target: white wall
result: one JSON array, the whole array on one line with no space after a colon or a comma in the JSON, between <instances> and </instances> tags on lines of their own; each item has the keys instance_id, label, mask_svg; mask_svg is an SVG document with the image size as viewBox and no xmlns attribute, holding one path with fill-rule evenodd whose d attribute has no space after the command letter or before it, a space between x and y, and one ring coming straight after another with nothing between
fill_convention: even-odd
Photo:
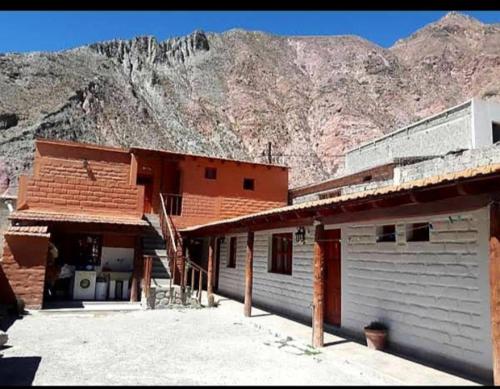
<instances>
[{"instance_id":1,"label":"white wall","mask_svg":"<svg viewBox=\"0 0 500 389\"><path fill-rule=\"evenodd\" d=\"M326 229L341 228L341 329L354 335L362 336L364 326L375 320L381 320L390 327L389 339L392 346L424 360L436 362L487 378L491 377L492 361L488 255L489 213L487 208L478 211L395 221L386 220L376 225L395 223L398 235L397 242L375 242L375 224L361 223L354 225L327 225ZM294 228L255 232L254 258L253 301L274 311L293 315L304 320L310 320L313 286L313 252L314 228L309 226L305 246L294 242L292 276L268 273L268 237L275 232L296 232ZM238 239L236 269L227 268L229 235L222 246L219 291L243 299L246 244L246 234L239 234ZM405 242L405 223L430 221L433 227L429 242Z\"/></svg>"},{"instance_id":2,"label":"white wall","mask_svg":"<svg viewBox=\"0 0 500 389\"><path fill-rule=\"evenodd\" d=\"M448 216L414 219L412 221L432 221L433 228L429 242L404 242L404 224L397 224L398 243L384 242L375 244L375 227L371 224L360 224L356 226L342 226L342 327L352 333L361 335L363 327L375 319L388 323L390 342L404 351L411 351L414 356L436 361L487 377L491 374L492 362L488 269L489 212L486 208L478 211ZM389 224L389 220L378 224Z\"/></svg>"},{"instance_id":3,"label":"white wall","mask_svg":"<svg viewBox=\"0 0 500 389\"><path fill-rule=\"evenodd\" d=\"M270 308L277 312L296 316L304 320L310 320L311 316L312 290L312 258L313 252L314 230L309 226L309 233L306 233L306 244L299 244L294 241L292 250L293 254L292 269L292 275L277 274L268 272L269 238L273 233L291 232L295 234L296 228L280 229L256 232L254 236L254 266L252 299L255 304ZM227 262L230 236L226 236L221 248L219 279L219 292L243 298L244 294L245 265L247 234L238 234L236 268L227 268Z\"/></svg>"},{"instance_id":4,"label":"white wall","mask_svg":"<svg viewBox=\"0 0 500 389\"><path fill-rule=\"evenodd\" d=\"M229 235L225 236L225 239L221 246L219 277L218 290L221 293L236 297L242 299L244 298L245 280L245 264L246 252L247 234L240 234L238 235ZM230 238L233 236L237 237L236 258L236 264L235 268L231 268L227 267L229 255Z\"/></svg>"},{"instance_id":5,"label":"white wall","mask_svg":"<svg viewBox=\"0 0 500 389\"><path fill-rule=\"evenodd\" d=\"M312 227L308 227L311 233L306 233L306 244L295 243L295 236L296 228L281 229L255 233L254 244L254 267L253 294L252 298L254 303L270 308L277 312L295 316L304 320L310 320L313 286L313 280L312 265L314 234ZM268 258L270 254L270 246L269 239L273 233L284 233L289 232L293 233L292 262L292 274L290 275L272 273L268 272Z\"/></svg>"},{"instance_id":6,"label":"white wall","mask_svg":"<svg viewBox=\"0 0 500 389\"><path fill-rule=\"evenodd\" d=\"M472 101L472 110L473 114L472 118L472 127L474 139L474 147L479 147L493 144L492 143L492 122L494 121L500 124L500 104L481 100L474 98Z\"/></svg>"},{"instance_id":7,"label":"white wall","mask_svg":"<svg viewBox=\"0 0 500 389\"><path fill-rule=\"evenodd\" d=\"M109 267L113 271L132 271L133 269L134 248L102 247L101 260L101 268L105 266Z\"/></svg>"}]
</instances>

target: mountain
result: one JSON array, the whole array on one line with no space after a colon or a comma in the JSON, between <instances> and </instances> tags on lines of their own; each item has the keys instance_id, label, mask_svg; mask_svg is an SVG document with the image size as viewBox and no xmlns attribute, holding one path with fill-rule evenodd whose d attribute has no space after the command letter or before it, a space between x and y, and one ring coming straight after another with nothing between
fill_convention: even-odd
<instances>
[{"instance_id":1,"label":"mountain","mask_svg":"<svg viewBox=\"0 0 500 389\"><path fill-rule=\"evenodd\" d=\"M102 143L107 145L152 147L258 161L267 161L263 153L272 141L273 161L291 166L291 185L295 186L330 177L342 163L342 153L356 145L476 96L500 101L500 26L484 24L468 16L453 12L386 49L357 36L327 36L285 37L250 31L232 30L219 34L195 31L191 35L159 42L153 37L139 37L132 40L113 40L53 53L0 54L0 159L0 177L14 189L18 174L30 170L35 137L45 137Z\"/></svg>"}]
</instances>

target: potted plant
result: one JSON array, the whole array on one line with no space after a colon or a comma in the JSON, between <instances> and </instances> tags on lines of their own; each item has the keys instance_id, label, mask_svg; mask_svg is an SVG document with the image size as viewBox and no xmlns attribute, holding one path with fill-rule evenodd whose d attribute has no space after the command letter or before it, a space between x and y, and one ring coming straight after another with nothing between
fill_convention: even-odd
<instances>
[{"instance_id":1,"label":"potted plant","mask_svg":"<svg viewBox=\"0 0 500 389\"><path fill-rule=\"evenodd\" d=\"M370 349L380 350L384 349L386 342L388 329L386 325L380 322L374 321L364 328L364 332L366 337L367 345Z\"/></svg>"}]
</instances>

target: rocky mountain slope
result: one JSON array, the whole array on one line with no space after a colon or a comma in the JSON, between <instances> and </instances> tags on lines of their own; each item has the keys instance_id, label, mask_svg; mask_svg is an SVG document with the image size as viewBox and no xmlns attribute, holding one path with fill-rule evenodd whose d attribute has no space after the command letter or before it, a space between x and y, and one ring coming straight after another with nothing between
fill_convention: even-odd
<instances>
[{"instance_id":1,"label":"rocky mountain slope","mask_svg":"<svg viewBox=\"0 0 500 389\"><path fill-rule=\"evenodd\" d=\"M109 145L154 147L258 161L267 160L262 154L270 141L273 146L274 161L291 166L291 184L295 186L327 177L335 172L342 160L341 155L351 147L476 96L500 101L500 26L484 24L463 14L451 13L437 22L425 27L387 49L356 36L285 37L233 29L221 34L195 32L188 36L159 42L154 37L141 37L128 41L109 41L55 53L0 54L0 159L0 187L15 187L18 174L30 169L34 138L43 137L96 142Z\"/></svg>"}]
</instances>

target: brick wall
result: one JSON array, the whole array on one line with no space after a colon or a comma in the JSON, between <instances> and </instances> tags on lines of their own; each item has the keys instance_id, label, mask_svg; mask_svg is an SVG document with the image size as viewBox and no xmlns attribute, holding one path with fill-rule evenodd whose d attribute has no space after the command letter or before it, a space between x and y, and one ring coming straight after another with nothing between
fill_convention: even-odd
<instances>
[{"instance_id":1,"label":"brick wall","mask_svg":"<svg viewBox=\"0 0 500 389\"><path fill-rule=\"evenodd\" d=\"M437 216L403 221L432 221L432 227L429 242L405 242L405 225L400 221L396 224L397 242L375 242L375 226L371 224L342 227L342 327L352 333L362 337L362 328L374 320L381 320L390 326L389 338L392 345L415 356L489 378L491 374L492 358L490 327L488 270L488 231L489 223L487 209L456 215ZM390 224L390 220L379 224Z\"/></svg>"},{"instance_id":2,"label":"brick wall","mask_svg":"<svg viewBox=\"0 0 500 389\"><path fill-rule=\"evenodd\" d=\"M212 221L230 218L246 214L258 212L267 209L285 206L282 202L270 201L255 199L242 198L216 197L196 194L184 193L182 200L182 216L173 216L173 220L177 228L208 223Z\"/></svg>"},{"instance_id":3,"label":"brick wall","mask_svg":"<svg viewBox=\"0 0 500 389\"><path fill-rule=\"evenodd\" d=\"M143 189L130 184L130 155L102 150L87 150L73 147L61 146L57 147L37 144L37 149L33 177L23 177L20 182L18 209L29 209L35 211L49 211L113 215L125 217L138 217L142 216L143 196ZM86 167L83 160L87 161Z\"/></svg>"},{"instance_id":4,"label":"brick wall","mask_svg":"<svg viewBox=\"0 0 500 389\"><path fill-rule=\"evenodd\" d=\"M142 192L139 187L113 181L106 182L67 178L67 177L53 176L45 176L41 178L32 178L27 180L26 189L23 200L18 203L18 209L28 208L34 211L49 211L115 215L125 217L140 217L142 213Z\"/></svg>"},{"instance_id":5,"label":"brick wall","mask_svg":"<svg viewBox=\"0 0 500 389\"><path fill-rule=\"evenodd\" d=\"M28 309L39 309L42 307L46 264L49 238L44 236L33 236L5 235L5 240L2 260L0 270L0 302L8 304L15 302L16 297L23 299Z\"/></svg>"}]
</instances>

